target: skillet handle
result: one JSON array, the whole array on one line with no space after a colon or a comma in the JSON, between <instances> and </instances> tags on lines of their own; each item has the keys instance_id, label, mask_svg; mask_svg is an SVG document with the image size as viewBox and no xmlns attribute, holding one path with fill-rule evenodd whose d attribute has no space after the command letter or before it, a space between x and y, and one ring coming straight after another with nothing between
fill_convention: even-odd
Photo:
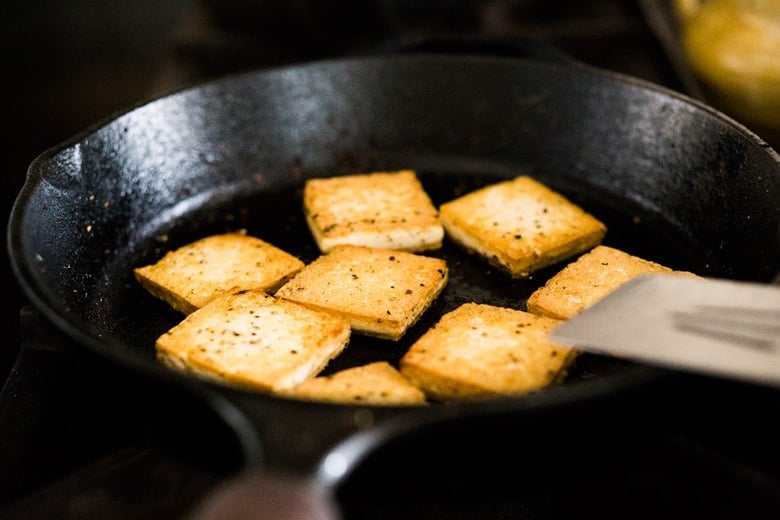
<instances>
[{"instance_id":1,"label":"skillet handle","mask_svg":"<svg viewBox=\"0 0 780 520\"><path fill-rule=\"evenodd\" d=\"M223 387L215 387L211 395L211 408L230 421L242 423L251 427L242 427L244 446L257 446L245 460L248 469L261 469L312 477L320 470L325 458L339 445L345 473L382 442L418 423L418 414L425 412L412 407L399 409L394 407L365 407L345 405L332 405L275 397ZM332 483L340 477L331 475L329 479ZM348 442L359 437L361 442Z\"/></svg>"},{"instance_id":2,"label":"skillet handle","mask_svg":"<svg viewBox=\"0 0 780 520\"><path fill-rule=\"evenodd\" d=\"M272 397L225 387L201 387L202 396L217 413L237 431L244 447L245 465L243 470L218 486L198 504L193 520L210 520L225 517L224 513L237 512L242 506L253 512L274 515L283 511L284 516L268 516L282 519L303 518L321 520L335 520L342 517L334 490L370 453L389 441L415 429L422 421L418 414L425 411L416 408L368 407L322 404Z\"/></svg>"},{"instance_id":3,"label":"skillet handle","mask_svg":"<svg viewBox=\"0 0 780 520\"><path fill-rule=\"evenodd\" d=\"M342 517L342 513L334 496L325 489L312 482L289 475L263 472L250 472L227 481L209 492L193 510L189 520L221 520L227 518L266 518L280 520L336 520Z\"/></svg>"}]
</instances>

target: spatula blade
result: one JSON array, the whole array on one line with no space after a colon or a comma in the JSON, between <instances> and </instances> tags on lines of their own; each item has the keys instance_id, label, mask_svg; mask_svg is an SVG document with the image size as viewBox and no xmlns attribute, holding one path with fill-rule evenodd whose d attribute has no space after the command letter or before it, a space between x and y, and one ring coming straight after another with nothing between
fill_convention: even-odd
<instances>
[{"instance_id":1,"label":"spatula blade","mask_svg":"<svg viewBox=\"0 0 780 520\"><path fill-rule=\"evenodd\" d=\"M640 276L621 286L604 298L558 326L550 335L551 341L586 351L628 359L642 363L771 385L780 387L780 286L711 278L698 278L655 274Z\"/></svg>"}]
</instances>

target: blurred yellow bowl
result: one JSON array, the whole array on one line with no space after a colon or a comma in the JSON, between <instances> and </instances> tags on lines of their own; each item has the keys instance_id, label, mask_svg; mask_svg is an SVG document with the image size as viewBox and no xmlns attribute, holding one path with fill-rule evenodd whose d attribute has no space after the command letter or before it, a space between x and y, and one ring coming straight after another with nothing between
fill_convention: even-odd
<instances>
[{"instance_id":1,"label":"blurred yellow bowl","mask_svg":"<svg viewBox=\"0 0 780 520\"><path fill-rule=\"evenodd\" d=\"M780 0L706 0L695 2L681 0L678 5L682 20L682 43L692 68L699 78L713 104L755 130L780 131Z\"/></svg>"}]
</instances>

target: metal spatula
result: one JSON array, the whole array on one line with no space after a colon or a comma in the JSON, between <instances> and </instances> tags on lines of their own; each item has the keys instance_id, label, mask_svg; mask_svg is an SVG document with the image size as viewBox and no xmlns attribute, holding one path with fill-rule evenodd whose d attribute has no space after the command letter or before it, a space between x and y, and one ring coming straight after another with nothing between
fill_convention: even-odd
<instances>
[{"instance_id":1,"label":"metal spatula","mask_svg":"<svg viewBox=\"0 0 780 520\"><path fill-rule=\"evenodd\" d=\"M643 363L772 385L780 387L780 286L709 278L695 278L658 274L640 276L621 286L607 296L557 327L550 336L554 342L587 351L624 358Z\"/></svg>"}]
</instances>

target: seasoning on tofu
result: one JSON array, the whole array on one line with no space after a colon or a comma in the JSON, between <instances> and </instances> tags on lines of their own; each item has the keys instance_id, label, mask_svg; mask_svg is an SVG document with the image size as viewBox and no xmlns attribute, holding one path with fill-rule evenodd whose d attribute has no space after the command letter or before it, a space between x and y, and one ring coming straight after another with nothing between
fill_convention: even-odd
<instances>
[{"instance_id":1,"label":"seasoning on tofu","mask_svg":"<svg viewBox=\"0 0 780 520\"><path fill-rule=\"evenodd\" d=\"M328 252L337 245L360 245L370 247L410 251L423 251L441 248L444 232L436 208L425 191L414 170L401 170L390 172L374 172L306 180L303 196L304 213L312 234L322 253Z\"/></svg>"},{"instance_id":2,"label":"seasoning on tofu","mask_svg":"<svg viewBox=\"0 0 780 520\"><path fill-rule=\"evenodd\" d=\"M438 401L471 400L526 394L547 387L565 376L566 370L578 353L574 350L551 342L547 337L550 331L560 324L559 320L538 316L519 310L477 303L466 303L441 317L437 324L424 333L409 349L400 360L400 372L425 392L429 399Z\"/></svg>"},{"instance_id":3,"label":"seasoning on tofu","mask_svg":"<svg viewBox=\"0 0 780 520\"><path fill-rule=\"evenodd\" d=\"M308 264L299 273L276 292L275 296L302 304L312 308L337 314L349 322L353 332L393 340L399 340L430 306L447 284L449 273L445 260L415 253L360 246L340 245Z\"/></svg>"},{"instance_id":4,"label":"seasoning on tofu","mask_svg":"<svg viewBox=\"0 0 780 520\"><path fill-rule=\"evenodd\" d=\"M595 217L563 196L528 176L520 176L513 179L486 186L440 205L440 218L448 236L465 249L479 255L491 264L506 271L514 278L526 277L534 271L566 259L591 248L600 243L606 233L606 226Z\"/></svg>"},{"instance_id":5,"label":"seasoning on tofu","mask_svg":"<svg viewBox=\"0 0 780 520\"><path fill-rule=\"evenodd\" d=\"M259 238L248 235L242 230L233 232L208 236L168 252L158 262L133 269L135 278L148 291L184 314L188 314L201 307L219 295L238 289L252 289L272 292L303 268L304 262L291 254Z\"/></svg>"}]
</instances>

